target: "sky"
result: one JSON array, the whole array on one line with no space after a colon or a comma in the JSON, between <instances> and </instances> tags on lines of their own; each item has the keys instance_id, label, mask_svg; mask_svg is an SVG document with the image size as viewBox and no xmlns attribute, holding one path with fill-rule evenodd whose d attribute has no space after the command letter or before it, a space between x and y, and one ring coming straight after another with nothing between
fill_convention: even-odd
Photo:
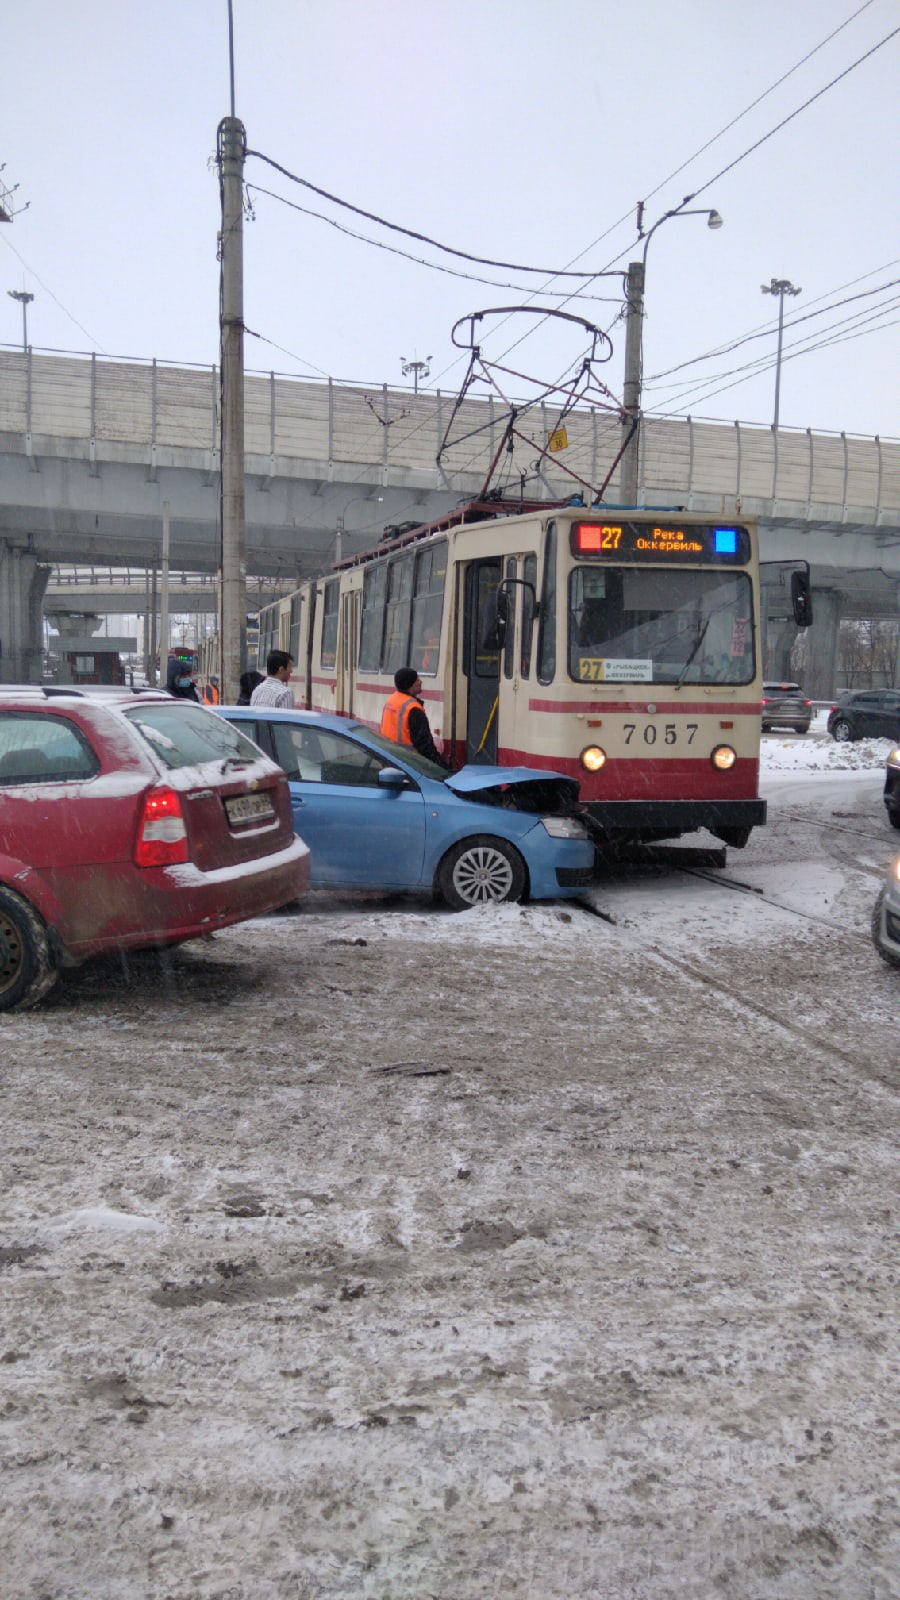
<instances>
[{"instance_id":1,"label":"sky","mask_svg":"<svg viewBox=\"0 0 900 1600\"><path fill-rule=\"evenodd\" d=\"M646 411L772 424L778 302L760 286L784 278L803 292L785 299L780 425L900 437L900 225L897 208L899 0L643 0L371 0L233 0L236 107L250 148L341 200L468 255L527 267L621 271L640 256L635 207L643 199L645 233L689 193L699 214L667 218L647 243L643 399ZM216 128L230 110L227 1L33 0L6 13L0 155L16 216L0 228L5 289L29 292L27 336L33 347L210 365L219 359ZM254 154L244 170L254 214L243 231L247 369L404 386L403 361L430 360L426 387L454 393L466 370L450 330L471 312L514 305L562 306L609 332L612 354L596 375L620 399L624 356L621 277L572 280L479 265L373 223L291 181ZM522 314L482 322L484 355L539 383L554 381L583 354L588 336L579 326ZM0 296L0 346L22 346L22 306ZM378 242L369 244L285 204L285 199ZM522 379L500 376L505 394L532 393ZM423 261L494 280L489 285L418 264ZM604 298L554 301L575 286ZM709 207L725 219L721 229L707 228ZM766 371L735 371L762 358ZM736 349L696 361L753 334ZM799 339L822 347L796 353Z\"/></svg>"}]
</instances>

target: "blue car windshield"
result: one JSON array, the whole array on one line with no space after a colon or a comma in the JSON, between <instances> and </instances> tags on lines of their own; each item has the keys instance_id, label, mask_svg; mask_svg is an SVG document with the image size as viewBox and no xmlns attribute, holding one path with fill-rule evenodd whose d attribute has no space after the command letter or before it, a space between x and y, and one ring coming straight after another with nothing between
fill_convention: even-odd
<instances>
[{"instance_id":1,"label":"blue car windshield","mask_svg":"<svg viewBox=\"0 0 900 1600\"><path fill-rule=\"evenodd\" d=\"M413 748L405 745L401 746L385 738L379 733L366 730L366 741L394 759L402 758L404 763L422 775L437 781L443 781L448 775L446 770L421 755Z\"/></svg>"}]
</instances>

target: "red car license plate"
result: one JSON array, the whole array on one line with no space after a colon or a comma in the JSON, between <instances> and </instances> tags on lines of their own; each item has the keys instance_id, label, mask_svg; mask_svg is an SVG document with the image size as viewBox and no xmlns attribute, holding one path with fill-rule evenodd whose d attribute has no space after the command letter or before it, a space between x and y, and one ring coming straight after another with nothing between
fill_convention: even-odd
<instances>
[{"instance_id":1,"label":"red car license plate","mask_svg":"<svg viewBox=\"0 0 900 1600\"><path fill-rule=\"evenodd\" d=\"M275 813L274 806L269 796L265 794L248 794L230 797L225 800L225 810L230 824L271 819Z\"/></svg>"}]
</instances>

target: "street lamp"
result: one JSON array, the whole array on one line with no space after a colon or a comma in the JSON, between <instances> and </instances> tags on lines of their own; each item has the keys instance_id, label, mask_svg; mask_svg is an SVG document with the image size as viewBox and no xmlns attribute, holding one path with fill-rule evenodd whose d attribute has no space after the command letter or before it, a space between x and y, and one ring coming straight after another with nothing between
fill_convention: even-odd
<instances>
[{"instance_id":1,"label":"street lamp","mask_svg":"<svg viewBox=\"0 0 900 1600\"><path fill-rule=\"evenodd\" d=\"M338 565L342 558L342 544L345 527L345 515L347 511L353 504L362 502L373 503L383 503L384 496L380 494L374 497L367 495L356 496L347 501L339 512L337 517L335 535L335 547L334 564Z\"/></svg>"},{"instance_id":2,"label":"street lamp","mask_svg":"<svg viewBox=\"0 0 900 1600\"><path fill-rule=\"evenodd\" d=\"M430 363L433 357L429 356L423 360L417 359L409 360L401 356L402 374L407 377L411 372L414 377L414 395L417 395L420 376L423 380L430 375Z\"/></svg>"},{"instance_id":3,"label":"street lamp","mask_svg":"<svg viewBox=\"0 0 900 1600\"><path fill-rule=\"evenodd\" d=\"M27 305L34 300L34 294L23 290L7 291L9 296L22 304L23 327L23 351L27 352L28 345L27 336Z\"/></svg>"},{"instance_id":4,"label":"street lamp","mask_svg":"<svg viewBox=\"0 0 900 1600\"><path fill-rule=\"evenodd\" d=\"M638 238L644 240L642 260L629 263L626 287L626 330L622 433L624 442L621 457L620 480L620 495L623 505L634 505L637 501L642 369L642 327L646 260L650 239L663 223L675 216L705 215L709 229L718 230L723 226L723 219L716 209L698 208L685 209L693 196L688 194L679 206L664 213L645 234L643 228L644 202L639 203L637 213Z\"/></svg>"},{"instance_id":5,"label":"street lamp","mask_svg":"<svg viewBox=\"0 0 900 1600\"><path fill-rule=\"evenodd\" d=\"M773 277L769 285L761 285L761 292L778 296L779 306L774 415L773 427L777 429L779 421L780 389L780 380L782 353L783 325L783 307L785 294L795 296L802 292L801 288L795 287L786 279L777 279Z\"/></svg>"}]
</instances>

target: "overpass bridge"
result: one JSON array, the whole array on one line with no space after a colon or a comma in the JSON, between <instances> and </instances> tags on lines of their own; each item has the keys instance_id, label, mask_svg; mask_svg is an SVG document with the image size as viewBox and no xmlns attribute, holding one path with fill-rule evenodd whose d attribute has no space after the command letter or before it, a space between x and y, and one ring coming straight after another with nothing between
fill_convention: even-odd
<instances>
[{"instance_id":1,"label":"overpass bridge","mask_svg":"<svg viewBox=\"0 0 900 1600\"><path fill-rule=\"evenodd\" d=\"M216 573L220 557L219 373L216 369L0 349L0 681L39 675L42 603L51 565L78 562L153 569L160 561L164 503L169 507L171 567L200 575ZM434 518L480 489L502 437L504 416L491 399L467 399L454 421L453 444L435 464L456 395L248 373L245 382L247 570L280 586L328 569L338 546L344 555L372 544L386 525ZM810 683L823 695L833 691L837 629L841 615L897 616L900 587L900 441L649 416L642 421L638 500L729 517L754 514L760 522L763 559L774 562L804 559L811 563L817 620L810 637ZM621 444L618 418L589 407L569 415L566 454L543 457L520 441L504 463L512 484L539 469L539 495L560 499L579 488L560 463L592 485L605 481ZM777 577L767 591L777 650L784 656L790 636ZM539 407L528 416L535 440L547 440L556 418ZM605 494L612 505L619 499L615 472Z\"/></svg>"}]
</instances>

